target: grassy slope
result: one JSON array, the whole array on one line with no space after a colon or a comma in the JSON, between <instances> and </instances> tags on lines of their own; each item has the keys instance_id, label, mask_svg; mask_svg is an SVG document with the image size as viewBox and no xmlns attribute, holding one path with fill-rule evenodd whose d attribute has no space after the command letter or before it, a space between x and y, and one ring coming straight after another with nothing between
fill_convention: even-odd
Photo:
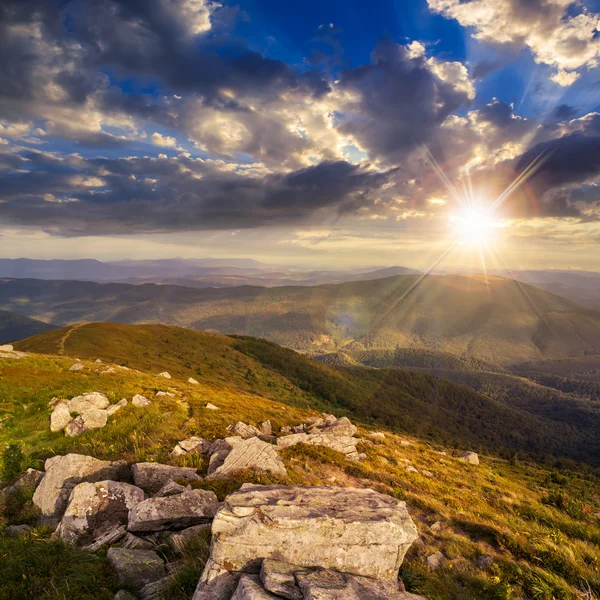
<instances>
[{"instance_id":1,"label":"grassy slope","mask_svg":"<svg viewBox=\"0 0 600 600\"><path fill-rule=\"evenodd\" d=\"M354 350L406 348L419 348L503 364L600 352L600 314L580 307L565 299L533 287L500 278L493 278L488 285L477 277L459 276L427 276L420 283L418 275L404 275L377 280L307 287L286 286L274 288L244 287L224 289L195 289L173 286L106 284L66 281L0 280L0 302L7 307L18 307L30 316L62 324L86 321L112 321L124 323L143 323L158 322L197 329L262 337L298 350L325 353L347 348Z\"/></svg>"},{"instance_id":2,"label":"grassy slope","mask_svg":"<svg viewBox=\"0 0 600 600\"><path fill-rule=\"evenodd\" d=\"M18 360L0 359L0 392L3 426L0 430L0 444L19 439L28 451L28 466L39 467L46 456L73 451L111 459L172 461L168 455L175 442L194 433L212 438L225 436L225 426L240 419L254 423L270 418L276 426L298 423L311 413L301 405L323 405L324 379L334 376L341 396L345 395L344 374L323 366L314 374L311 390L300 390L293 382L306 383L306 362L293 363L289 355L278 359L272 345L246 339L236 340L194 333L191 340L184 331L158 327L122 329L118 326L92 326L74 331L64 344L68 355L75 346L86 367L82 372L69 372L73 358L37 354ZM282 483L367 486L406 500L425 544L412 548L401 572L409 589L425 594L431 600L471 600L475 598L504 598L575 599L587 585L600 594L599 521L593 514L599 511L600 482L592 475L565 471L559 475L543 467L487 457L478 468L452 459L453 450L407 435L399 437L387 431L385 441L360 447L369 456L363 464L351 463L335 452L299 446L283 452L289 475ZM15 541L0 537L0 598L53 598L110 599L116 585L106 570L102 551L97 557L50 542L42 530L29 539ZM150 397L159 389L176 391L177 399L161 398L145 409L128 407L111 419L105 428L73 439L48 432L48 402L54 396L72 396L84 391L103 390L114 400L142 392ZM450 560L449 567L431 574L424 565L426 555L440 549ZM267 476L244 474L215 486L221 497L247 480L272 481ZM195 564L170 598L189 598L201 564ZM127 360L130 367L144 368L144 372L118 370L112 375L97 372L105 367L91 360L100 357L107 361L114 356L116 365ZM481 554L492 554L496 562L490 570L477 569L473 564ZM431 470L433 478L405 471L408 461L420 470ZM63 586L71 565L78 568L68 593ZM58 349L60 337L51 333L41 337ZM195 373L202 383L198 387L186 383L187 375ZM202 458L177 460L205 469ZM204 410L207 400L221 407L221 411ZM434 533L428 526L439 519L444 526ZM170 381L155 374L166 369L174 376ZM400 439L411 441L411 446L400 445ZM371 425L358 431L364 436Z\"/></svg>"},{"instance_id":3,"label":"grassy slope","mask_svg":"<svg viewBox=\"0 0 600 600\"><path fill-rule=\"evenodd\" d=\"M18 343L16 347L23 350L51 353L65 352L83 358L101 358L132 367L157 372L162 369L186 378L191 376L217 386L234 385L248 392L256 391L292 404L337 411L400 431L412 432L437 441L478 449L484 448L507 453L513 450L530 451L540 455L566 456L594 463L600 454L600 439L597 430L580 429L528 413L481 395L466 387L435 376L392 369L338 369L314 362L295 352L256 338L232 338L159 325L136 326L99 323L53 331Z\"/></svg>"}]
</instances>

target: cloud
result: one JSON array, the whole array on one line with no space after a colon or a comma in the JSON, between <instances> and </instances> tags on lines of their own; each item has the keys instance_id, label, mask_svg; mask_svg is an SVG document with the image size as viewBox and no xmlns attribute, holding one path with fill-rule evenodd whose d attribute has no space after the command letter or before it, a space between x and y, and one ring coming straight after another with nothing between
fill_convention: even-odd
<instances>
[{"instance_id":1,"label":"cloud","mask_svg":"<svg viewBox=\"0 0 600 600\"><path fill-rule=\"evenodd\" d=\"M557 69L556 73L550 78L561 86L571 85L579 76L583 69L596 67L600 58L600 41L597 34L600 16L583 9L577 14L573 15L570 11L575 4L569 0L428 0L430 10L457 20L462 26L474 28L476 38L492 44L508 44L529 48L536 62L549 65Z\"/></svg>"},{"instance_id":2,"label":"cloud","mask_svg":"<svg viewBox=\"0 0 600 600\"><path fill-rule=\"evenodd\" d=\"M151 137L152 144L162 147L177 148L177 141L174 137L164 136L158 132L154 132Z\"/></svg>"}]
</instances>

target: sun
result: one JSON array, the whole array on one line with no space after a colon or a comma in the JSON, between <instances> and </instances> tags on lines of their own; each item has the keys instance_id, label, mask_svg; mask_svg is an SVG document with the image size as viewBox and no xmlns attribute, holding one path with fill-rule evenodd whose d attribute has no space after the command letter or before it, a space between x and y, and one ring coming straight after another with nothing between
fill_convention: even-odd
<instances>
[{"instance_id":1,"label":"sun","mask_svg":"<svg viewBox=\"0 0 600 600\"><path fill-rule=\"evenodd\" d=\"M471 208L451 217L451 221L454 227L454 232L458 242L473 246L480 246L488 244L493 241L497 234L500 223L491 216L490 212L480 208Z\"/></svg>"}]
</instances>

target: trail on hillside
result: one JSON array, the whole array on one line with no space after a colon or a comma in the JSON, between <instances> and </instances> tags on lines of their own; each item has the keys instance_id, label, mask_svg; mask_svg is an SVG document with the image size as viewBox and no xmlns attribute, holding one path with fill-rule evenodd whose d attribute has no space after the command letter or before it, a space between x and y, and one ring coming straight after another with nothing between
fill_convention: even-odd
<instances>
[{"instance_id":1,"label":"trail on hillside","mask_svg":"<svg viewBox=\"0 0 600 600\"><path fill-rule=\"evenodd\" d=\"M68 329L65 333L60 339L58 343L58 355L66 355L65 348L65 344L71 334L78 329L86 323L78 323L68 328Z\"/></svg>"}]
</instances>

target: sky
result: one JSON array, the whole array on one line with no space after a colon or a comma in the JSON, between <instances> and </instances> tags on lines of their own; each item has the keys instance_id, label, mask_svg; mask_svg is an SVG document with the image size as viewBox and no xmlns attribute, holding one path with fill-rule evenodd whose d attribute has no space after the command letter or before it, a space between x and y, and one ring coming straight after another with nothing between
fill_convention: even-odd
<instances>
[{"instance_id":1,"label":"sky","mask_svg":"<svg viewBox=\"0 0 600 600\"><path fill-rule=\"evenodd\" d=\"M0 0L0 257L87 258L249 257L271 263L316 266L408 265L413 267L486 265L490 268L600 269L600 0L376 0L287 0Z\"/></svg>"}]
</instances>

